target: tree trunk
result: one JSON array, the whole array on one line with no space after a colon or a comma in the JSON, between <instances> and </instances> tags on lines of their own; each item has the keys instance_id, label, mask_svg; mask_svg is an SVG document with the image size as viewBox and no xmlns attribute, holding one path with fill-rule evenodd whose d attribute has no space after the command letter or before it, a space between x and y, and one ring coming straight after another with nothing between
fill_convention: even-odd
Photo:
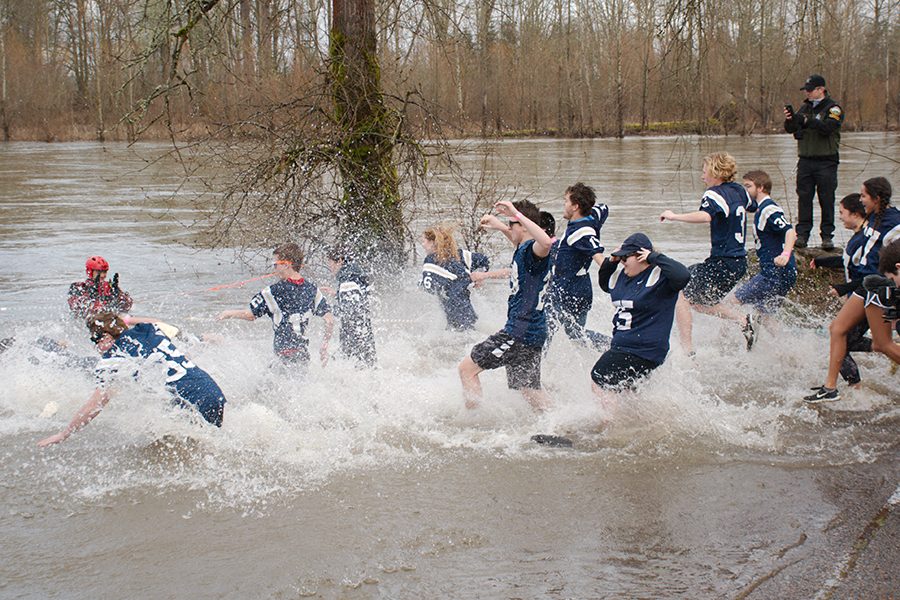
<instances>
[{"instance_id":1,"label":"tree trunk","mask_svg":"<svg viewBox=\"0 0 900 600\"><path fill-rule=\"evenodd\" d=\"M339 227L343 239L366 257L382 256L395 265L404 261L404 225L397 172L393 161L394 137L397 126L395 117L385 106L381 88L379 67L376 51L376 28L374 0L332 0L333 14L330 47L332 87L335 115L342 137L337 158L343 193L341 200L343 208Z\"/></svg>"},{"instance_id":2,"label":"tree trunk","mask_svg":"<svg viewBox=\"0 0 900 600\"><path fill-rule=\"evenodd\" d=\"M6 29L4 20L0 22L3 26L0 30L0 128L2 128L3 138L3 142L8 142L10 138L10 130L9 119L7 109L7 76L6 63L7 65L5 42Z\"/></svg>"}]
</instances>

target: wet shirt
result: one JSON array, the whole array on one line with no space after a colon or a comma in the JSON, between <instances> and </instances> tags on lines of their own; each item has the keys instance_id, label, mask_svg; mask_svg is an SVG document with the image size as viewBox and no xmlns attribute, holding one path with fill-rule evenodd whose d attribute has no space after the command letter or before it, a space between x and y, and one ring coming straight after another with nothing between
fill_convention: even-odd
<instances>
[{"instance_id":1,"label":"wet shirt","mask_svg":"<svg viewBox=\"0 0 900 600\"><path fill-rule=\"evenodd\" d=\"M613 263L607 259L601 267L598 278L601 287L610 294L612 303L616 310L612 320L613 328L612 349L636 355L646 360L661 364L669 351L669 340L674 318L675 306L680 290L686 286L690 278L688 271L682 264L654 251L647 259L651 266L632 278L627 276L621 263Z\"/></svg>"},{"instance_id":2,"label":"wet shirt","mask_svg":"<svg viewBox=\"0 0 900 600\"><path fill-rule=\"evenodd\" d=\"M470 274L472 270L486 270L489 266L489 258L483 254L460 250L458 259L440 262L434 253L428 255L424 260L420 284L427 292L437 295L450 328L459 330L472 329L478 317L471 303L470 292L471 278Z\"/></svg>"},{"instance_id":3,"label":"wet shirt","mask_svg":"<svg viewBox=\"0 0 900 600\"><path fill-rule=\"evenodd\" d=\"M291 357L299 354L308 356L308 346L309 342L306 331L311 315L322 316L330 312L330 307L324 297L315 285L302 279L290 280L285 279L270 286L253 296L250 302L250 309L253 315L258 318L265 316L271 318L274 332L274 352L280 356Z\"/></svg>"},{"instance_id":4,"label":"wet shirt","mask_svg":"<svg viewBox=\"0 0 900 600\"><path fill-rule=\"evenodd\" d=\"M340 319L340 330L339 335L342 349L345 354L356 356L374 362L374 337L372 329L369 299L370 279L363 269L354 263L345 263L338 271L336 275L338 287L336 295L336 314Z\"/></svg>"},{"instance_id":5,"label":"wet shirt","mask_svg":"<svg viewBox=\"0 0 900 600\"><path fill-rule=\"evenodd\" d=\"M592 295L592 287L588 273L594 255L604 253L604 248L600 241L600 228L609 210L602 204L602 209L595 207L591 214L568 223L564 236L558 240L557 244L549 290L550 296L555 299L577 298L590 299Z\"/></svg>"},{"instance_id":6,"label":"wet shirt","mask_svg":"<svg viewBox=\"0 0 900 600\"><path fill-rule=\"evenodd\" d=\"M173 345L171 341L156 325L148 323L140 323L124 331L115 341L112 347L103 353L95 369L96 380L100 387L107 387L121 371L126 370L132 376L137 376L141 367L133 359L147 359L148 362L164 364L167 370L165 383L166 387L182 396L185 400L192 401L195 397L210 394L221 396L221 391L209 375L189 360Z\"/></svg>"},{"instance_id":7,"label":"wet shirt","mask_svg":"<svg viewBox=\"0 0 900 600\"><path fill-rule=\"evenodd\" d=\"M700 210L709 214L712 218L710 224L711 252L710 256L717 257L737 258L747 256L744 244L746 229L746 211L755 209L755 204L742 186L734 182L727 182L707 189L701 200Z\"/></svg>"},{"instance_id":8,"label":"wet shirt","mask_svg":"<svg viewBox=\"0 0 900 600\"><path fill-rule=\"evenodd\" d=\"M862 230L865 240L865 244L852 255L852 261L858 266L861 276L878 273L878 266L880 251L882 247L900 239L900 211L892 206L888 206L882 213L880 221L876 227L877 216L875 212L869 215Z\"/></svg>"},{"instance_id":9,"label":"wet shirt","mask_svg":"<svg viewBox=\"0 0 900 600\"><path fill-rule=\"evenodd\" d=\"M544 293L551 274L549 257L537 257L533 252L534 240L528 240L520 245L515 252L512 260L510 276L510 293L508 301L507 321L503 331L527 345L542 346L547 336L547 325L544 310Z\"/></svg>"},{"instance_id":10,"label":"wet shirt","mask_svg":"<svg viewBox=\"0 0 900 600\"><path fill-rule=\"evenodd\" d=\"M792 229L792 225L788 222L781 208L769 197L765 197L759 205L754 218L754 226L757 236L756 249L762 275L774 279L795 276L796 272L796 261L793 253L785 267L779 267L774 264L774 260L783 252L786 233Z\"/></svg>"}]
</instances>

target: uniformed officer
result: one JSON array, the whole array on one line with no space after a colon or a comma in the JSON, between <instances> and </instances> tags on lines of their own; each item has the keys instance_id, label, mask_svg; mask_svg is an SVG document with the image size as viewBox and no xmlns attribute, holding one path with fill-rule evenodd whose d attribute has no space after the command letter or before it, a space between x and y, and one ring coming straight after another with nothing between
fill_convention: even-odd
<instances>
[{"instance_id":1,"label":"uniformed officer","mask_svg":"<svg viewBox=\"0 0 900 600\"><path fill-rule=\"evenodd\" d=\"M835 193L837 185L837 171L839 160L840 129L844 119L842 108L827 94L825 79L820 75L814 74L809 76L802 88L806 95L803 105L795 112L789 104L784 110L784 128L798 140L798 159L796 186L799 208L796 230L798 238L795 244L796 248L806 248L812 227L813 198L817 192L821 214L820 231L823 250L830 250L834 248L832 237L834 229Z\"/></svg>"}]
</instances>

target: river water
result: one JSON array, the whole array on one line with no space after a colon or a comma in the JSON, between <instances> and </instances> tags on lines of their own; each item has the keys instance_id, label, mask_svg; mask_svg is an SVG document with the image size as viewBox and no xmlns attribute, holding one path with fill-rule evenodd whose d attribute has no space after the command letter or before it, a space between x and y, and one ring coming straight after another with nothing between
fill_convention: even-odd
<instances>
[{"instance_id":1,"label":"river water","mask_svg":"<svg viewBox=\"0 0 900 600\"><path fill-rule=\"evenodd\" d=\"M416 289L417 269L377 283L373 307L380 367L363 373L335 358L325 369L314 361L305 380L271 369L271 329L266 322L215 322L213 316L225 307L242 307L262 283L211 291L215 286L265 275L271 257L191 247L202 218L171 160L156 160L165 145L21 144L0 145L0 336L17 338L11 350L0 356L0 550L0 598L154 597L499 598L736 598L790 565L797 598L814 596L839 551L829 548L829 532L843 512L835 474L878 472L852 492L862 497L897 486L898 379L882 356L861 356L864 385L827 410L812 410L798 399L825 376L828 321L813 314L762 333L753 353L746 353L738 326L696 315L694 360L674 344L668 360L624 405L607 428L589 389L589 369L598 356L557 336L545 360L542 376L556 408L536 417L498 371L482 374L486 400L477 412L464 410L455 366L472 345L503 326L506 288L498 282L474 293L479 331L466 335L447 332L436 300ZM657 222L661 210L694 211L702 191L700 157L720 148L735 154L740 172L763 167L775 179L774 197L793 212L794 142L787 136L753 137L503 142L485 163L473 154L459 158L474 171L485 166L519 197L530 197L561 219L563 189L578 179L594 185L611 212L602 240L610 249L633 231L644 231L667 253L690 264L708 253L708 227ZM63 427L92 391L92 375L35 349L31 342L43 334L68 342L73 353L91 357L93 349L64 306L67 285L83 276L83 260L94 253L104 255L136 300L132 313L157 316L182 328L181 348L220 383L228 399L224 428L196 428L154 388L128 381L96 421L61 445L40 451L34 442ZM896 134L847 134L842 155L838 196L855 191L866 177L885 175L899 186ZM547 449L528 442L536 432L573 434L575 449ZM588 325L608 333L613 310L599 291ZM508 262L511 250L492 237L489 249L497 266ZM327 284L325 270L313 259L306 276ZM452 196L437 177L438 201ZM315 350L322 329L316 324L311 333Z\"/></svg>"}]
</instances>

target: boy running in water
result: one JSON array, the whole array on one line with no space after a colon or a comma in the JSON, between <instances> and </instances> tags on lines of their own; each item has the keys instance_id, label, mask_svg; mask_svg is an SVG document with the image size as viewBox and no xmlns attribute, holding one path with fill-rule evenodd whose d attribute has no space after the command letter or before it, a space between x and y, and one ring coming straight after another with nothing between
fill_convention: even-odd
<instances>
[{"instance_id":1,"label":"boy running in water","mask_svg":"<svg viewBox=\"0 0 900 600\"><path fill-rule=\"evenodd\" d=\"M600 230L608 215L608 207L604 204L597 205L595 192L591 187L579 182L566 189L564 198L563 213L568 222L564 235L557 242L547 297L548 338L552 338L555 331L561 325L570 339L602 351L609 347L610 338L596 332L585 330L587 315L592 305L593 290L588 272L592 261L598 265L602 265L604 248L599 239Z\"/></svg>"},{"instance_id":2,"label":"boy running in water","mask_svg":"<svg viewBox=\"0 0 900 600\"><path fill-rule=\"evenodd\" d=\"M793 249L797 236L781 209L771 198L772 180L766 172L754 169L743 176L743 185L751 199L758 205L754 220L757 256L759 261L759 273L736 289L726 302L719 306L718 313L722 316L740 323L747 342L747 350L752 348L757 332L753 326L753 319L750 313L743 314L736 305L753 305L763 314L769 314L777 310L796 282L797 270Z\"/></svg>"},{"instance_id":3,"label":"boy running in water","mask_svg":"<svg viewBox=\"0 0 900 600\"><path fill-rule=\"evenodd\" d=\"M376 359L375 344L371 321L369 299L370 277L360 266L349 257L347 251L339 247L332 247L327 255L329 269L336 278L338 287L334 293L335 301L335 312L340 320L339 339L342 354L349 358L354 358L365 365L374 366Z\"/></svg>"},{"instance_id":4,"label":"boy running in water","mask_svg":"<svg viewBox=\"0 0 900 600\"><path fill-rule=\"evenodd\" d=\"M279 277L280 281L262 290L251 299L249 308L222 311L218 316L219 320L236 318L251 321L267 315L272 321L274 336L273 344L276 355L286 364L306 365L309 361L309 341L306 330L311 314L325 319L325 330L320 351L320 357L324 365L327 361L328 344L332 334L334 321L330 308L324 297L314 284L303 279L298 270L303 266L304 254L297 244L287 242L274 250L274 274Z\"/></svg>"},{"instance_id":5,"label":"boy running in water","mask_svg":"<svg viewBox=\"0 0 900 600\"><path fill-rule=\"evenodd\" d=\"M527 201L510 202L502 201L494 205L498 213L509 218L509 228L494 215L486 215L480 220L483 228L500 230L516 247L511 266L507 318L504 328L473 348L470 354L458 366L467 408L476 408L482 396L479 374L483 371L502 367L506 368L508 387L519 390L534 409L540 411L548 408L549 402L545 392L541 389L540 372L542 348L547 336L547 326L543 308L543 296L550 273L550 259L551 238L538 226L539 212L535 205Z\"/></svg>"}]
</instances>

